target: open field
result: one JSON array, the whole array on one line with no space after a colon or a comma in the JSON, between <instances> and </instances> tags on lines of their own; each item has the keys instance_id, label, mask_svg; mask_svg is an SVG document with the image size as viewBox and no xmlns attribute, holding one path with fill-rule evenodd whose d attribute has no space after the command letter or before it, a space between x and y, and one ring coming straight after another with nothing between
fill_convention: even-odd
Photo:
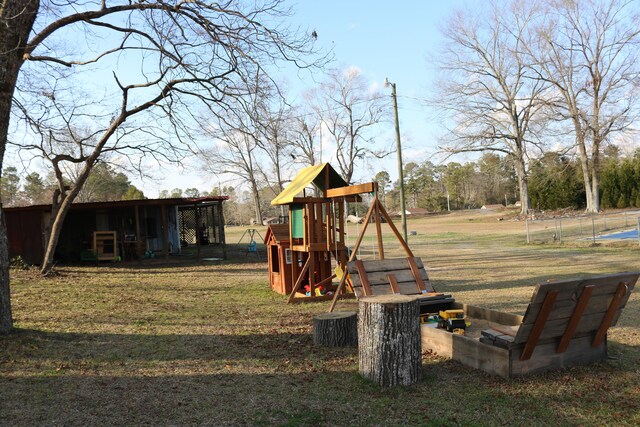
<instances>
[{"instance_id":1,"label":"open field","mask_svg":"<svg viewBox=\"0 0 640 427\"><path fill-rule=\"evenodd\" d=\"M269 291L266 262L244 255L246 242L231 248L235 258L224 262L204 262L185 257L128 263L60 267L60 276L44 280L31 271L12 271L12 294L17 333L0 339L0 425L121 425L125 424L180 425L184 424L281 426L344 425L640 425L640 295L633 293L617 326L610 331L610 360L603 364L507 381L425 353L422 382L414 387L383 390L359 378L357 371L357 348L334 349L314 347L311 336L311 316L327 310L329 303L286 305L285 297ZM410 220L410 244L417 256L423 257L435 288L454 295L458 301L516 313L524 311L536 282L595 273L640 270L640 247L524 245L524 224L496 214L477 211ZM389 256L400 255L398 244L385 226ZM229 228L226 241L235 245L245 229ZM366 258L374 243L367 236L361 255ZM355 308L354 302L340 302L337 310ZM355 241L354 225L348 238Z\"/></svg>"}]
</instances>

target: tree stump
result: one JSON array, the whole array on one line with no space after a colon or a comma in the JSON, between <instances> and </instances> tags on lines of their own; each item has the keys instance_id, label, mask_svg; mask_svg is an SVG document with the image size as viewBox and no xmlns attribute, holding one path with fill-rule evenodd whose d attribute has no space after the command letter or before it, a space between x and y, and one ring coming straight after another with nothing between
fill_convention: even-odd
<instances>
[{"instance_id":1,"label":"tree stump","mask_svg":"<svg viewBox=\"0 0 640 427\"><path fill-rule=\"evenodd\" d=\"M337 312L325 313L314 316L313 321L313 336L314 344L318 345L334 347L354 346L357 345L357 316L355 311L339 311Z\"/></svg>"},{"instance_id":2,"label":"tree stump","mask_svg":"<svg viewBox=\"0 0 640 427\"><path fill-rule=\"evenodd\" d=\"M374 382L384 387L390 387L400 385L411 385L417 383L421 377L422 363L419 306L417 299L403 295L382 295L361 298L359 303L358 326L359 370L361 376Z\"/></svg>"}]
</instances>

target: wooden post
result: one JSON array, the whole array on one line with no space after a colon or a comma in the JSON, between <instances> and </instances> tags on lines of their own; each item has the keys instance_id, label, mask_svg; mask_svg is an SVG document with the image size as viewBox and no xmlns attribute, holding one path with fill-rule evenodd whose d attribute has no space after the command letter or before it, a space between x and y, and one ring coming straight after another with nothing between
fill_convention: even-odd
<instances>
[{"instance_id":1,"label":"wooden post","mask_svg":"<svg viewBox=\"0 0 640 427\"><path fill-rule=\"evenodd\" d=\"M310 291L310 296L315 296L316 274L316 270L317 266L316 264L317 252L308 252L309 267L308 276L309 278L308 283Z\"/></svg>"},{"instance_id":2,"label":"wooden post","mask_svg":"<svg viewBox=\"0 0 640 427\"><path fill-rule=\"evenodd\" d=\"M325 229L326 235L325 237L326 241L326 247L328 252L332 251L335 245L334 238L335 235L333 231L335 226L332 220L333 214L332 216L333 211L329 202L324 204L325 210L325 219L326 225Z\"/></svg>"},{"instance_id":3,"label":"wooden post","mask_svg":"<svg viewBox=\"0 0 640 427\"><path fill-rule=\"evenodd\" d=\"M422 366L421 341L419 313L419 304L417 299L404 295L381 295L361 298L359 304L358 328L359 370L361 376L385 387L416 384L420 379Z\"/></svg>"},{"instance_id":4,"label":"wooden post","mask_svg":"<svg viewBox=\"0 0 640 427\"><path fill-rule=\"evenodd\" d=\"M377 239L379 259L384 260L385 258L384 254L384 250L382 238L382 234L380 220L379 201L375 205L375 220ZM377 195L376 193L376 201L377 199Z\"/></svg>"},{"instance_id":5,"label":"wooden post","mask_svg":"<svg viewBox=\"0 0 640 427\"><path fill-rule=\"evenodd\" d=\"M168 259L169 255L169 250L168 252L169 244L169 231L168 226L167 207L164 205L160 205L162 222L163 238L163 247L162 251L165 259Z\"/></svg>"},{"instance_id":6,"label":"wooden post","mask_svg":"<svg viewBox=\"0 0 640 427\"><path fill-rule=\"evenodd\" d=\"M352 249L351 255L349 258L349 262L354 260L356 256L358 250L366 232L370 219L375 207L375 203L376 199L375 198L371 205L367 213L363 222L363 227L359 234L359 235L353 248Z\"/></svg>"},{"instance_id":7,"label":"wooden post","mask_svg":"<svg viewBox=\"0 0 640 427\"><path fill-rule=\"evenodd\" d=\"M302 282L304 279L305 275L309 269L310 259L312 258L308 257L304 265L302 270L297 277L297 279L293 287L292 291L287 300L287 303L291 303L294 298L296 293L300 287ZM295 260L297 266L297 259L296 261ZM293 251L292 254L293 256ZM292 276L295 277L297 276Z\"/></svg>"},{"instance_id":8,"label":"wooden post","mask_svg":"<svg viewBox=\"0 0 640 427\"><path fill-rule=\"evenodd\" d=\"M331 313L324 313L314 316L313 321L313 338L314 344L333 347L353 346L357 345L357 316L355 311L339 311Z\"/></svg>"},{"instance_id":9,"label":"wooden post","mask_svg":"<svg viewBox=\"0 0 640 427\"><path fill-rule=\"evenodd\" d=\"M322 231L323 227L323 216L322 211L323 203L315 203L310 206L315 209L315 239L314 243L322 243L325 236L324 236Z\"/></svg>"},{"instance_id":10,"label":"wooden post","mask_svg":"<svg viewBox=\"0 0 640 427\"><path fill-rule=\"evenodd\" d=\"M220 241L222 245L223 259L227 260L226 239L224 227L225 223L223 207L223 203L224 202L220 201L217 206L218 206L219 220L219 231Z\"/></svg>"},{"instance_id":11,"label":"wooden post","mask_svg":"<svg viewBox=\"0 0 640 427\"><path fill-rule=\"evenodd\" d=\"M390 217L383 206L381 205L379 201L376 196L375 201L378 205L379 211L383 216L387 222L390 228L396 237L407 254L408 257L414 257L413 253L393 223L392 219Z\"/></svg>"},{"instance_id":12,"label":"wooden post","mask_svg":"<svg viewBox=\"0 0 640 427\"><path fill-rule=\"evenodd\" d=\"M142 238L141 234L140 223L139 206L136 204L134 209L135 217L136 246L135 250L137 259L141 259L144 251L141 251L142 245ZM146 248L143 250L146 251Z\"/></svg>"},{"instance_id":13,"label":"wooden post","mask_svg":"<svg viewBox=\"0 0 640 427\"><path fill-rule=\"evenodd\" d=\"M333 312L334 309L338 299L339 298L342 291L346 282L348 274L347 269L347 264L345 263L341 265L341 266L343 270L343 274L338 286L336 290L331 304L329 310L329 312Z\"/></svg>"},{"instance_id":14,"label":"wooden post","mask_svg":"<svg viewBox=\"0 0 640 427\"><path fill-rule=\"evenodd\" d=\"M345 225L346 227L345 218L344 205L341 201L338 204L338 217L339 239L339 243L344 247L346 247L345 236ZM640 225L640 216L638 220L639 222Z\"/></svg>"},{"instance_id":15,"label":"wooden post","mask_svg":"<svg viewBox=\"0 0 640 427\"><path fill-rule=\"evenodd\" d=\"M201 245L200 220L199 210L198 208L195 204L193 205L195 217L195 228L197 253L197 257L201 259Z\"/></svg>"},{"instance_id":16,"label":"wooden post","mask_svg":"<svg viewBox=\"0 0 640 427\"><path fill-rule=\"evenodd\" d=\"M352 250L351 254L349 258L348 262L352 261L356 258L357 251L364 237L368 223L374 210L374 205L376 200L374 197L374 200L369 208L364 220L363 227ZM346 281L347 273L347 265L345 262L344 266L344 274L334 295L332 303L330 306L329 312L332 312L342 291Z\"/></svg>"}]
</instances>

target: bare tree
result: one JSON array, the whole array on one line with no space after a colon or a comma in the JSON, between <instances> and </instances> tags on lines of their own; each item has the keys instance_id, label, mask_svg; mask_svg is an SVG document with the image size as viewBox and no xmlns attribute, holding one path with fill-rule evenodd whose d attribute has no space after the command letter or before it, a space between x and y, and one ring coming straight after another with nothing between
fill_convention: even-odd
<instances>
[{"instance_id":1,"label":"bare tree","mask_svg":"<svg viewBox=\"0 0 640 427\"><path fill-rule=\"evenodd\" d=\"M314 112L303 113L290 119L291 135L291 145L293 149L294 162L309 166L317 164L320 160L321 143L320 142L322 121Z\"/></svg>"},{"instance_id":2,"label":"bare tree","mask_svg":"<svg viewBox=\"0 0 640 427\"><path fill-rule=\"evenodd\" d=\"M319 96L317 90L312 89L306 92L303 96L302 102L291 109L296 113L289 116L290 139L290 143L293 150L293 159L295 163L307 166L312 166L322 161L322 138L323 134L322 129L323 125L321 112L318 104Z\"/></svg>"},{"instance_id":3,"label":"bare tree","mask_svg":"<svg viewBox=\"0 0 640 427\"><path fill-rule=\"evenodd\" d=\"M341 175L349 184L352 179L356 161L363 158L366 154L382 157L389 153L382 149L373 148L374 140L371 131L372 127L381 121L388 112L388 98L383 96L377 91L371 91L365 79L357 69L353 68L342 70L332 70L329 74L328 80L319 88L318 109L323 122L336 145L336 156Z\"/></svg>"},{"instance_id":4,"label":"bare tree","mask_svg":"<svg viewBox=\"0 0 640 427\"><path fill-rule=\"evenodd\" d=\"M525 47L529 40L538 11L535 4L516 0L507 5L494 3L486 14L473 15L459 11L452 17L444 31L447 44L442 57L438 63L443 78L437 83L437 94L433 102L455 123L445 138L450 139L443 144L443 149L451 153L472 152L500 152L513 157L517 171L522 213L527 213L529 206L527 166L528 152L532 147L539 147L535 117L540 116L544 106L543 95L547 89L547 85L532 68Z\"/></svg>"},{"instance_id":5,"label":"bare tree","mask_svg":"<svg viewBox=\"0 0 640 427\"><path fill-rule=\"evenodd\" d=\"M549 9L544 25L540 27L540 42L532 48L532 55L537 59L543 78L552 85L559 100L554 103L556 112L560 118L569 122L574 134L576 147L581 163L588 212L600 211L599 174L603 144L611 140L614 134L626 131L637 115L640 73L638 50L640 29L638 25L638 2L625 0L608 0L562 1L548 0Z\"/></svg>"},{"instance_id":6,"label":"bare tree","mask_svg":"<svg viewBox=\"0 0 640 427\"><path fill-rule=\"evenodd\" d=\"M229 107L229 100L247 96L249 84L258 70L263 73L269 65L282 60L289 61L300 67L309 66L304 60L311 52L312 36L289 31L280 20L289 13L280 0L249 2L225 0L219 3L206 3L198 1L152 2L107 1L101 0L49 2L5 0L0 8L0 80L0 161L5 153L12 105L15 118L25 119L23 131L30 135L27 148L37 156L48 156L55 163L75 163L81 166L79 176L70 186L60 185L54 203L50 236L42 268L43 273L52 269L54 252L66 213L98 160L106 152L117 152L144 168L142 158L156 157L160 160L179 161L185 150L190 150L192 113L205 107L215 115ZM3 332L11 328L6 230L3 215L0 210L0 323ZM67 146L66 151L48 150L61 143ZM93 93L100 93L101 99L89 99ZM90 90L82 91L89 84L98 85ZM103 72L111 69L111 78ZM137 67L124 67L133 62ZM75 34L73 41L65 38Z\"/></svg>"},{"instance_id":7,"label":"bare tree","mask_svg":"<svg viewBox=\"0 0 640 427\"><path fill-rule=\"evenodd\" d=\"M40 3L36 0L27 2L16 0L4 0L0 9L0 176L3 169L3 160L7 142L12 104L18 75L24 61L24 57L27 46L27 40L35 21ZM0 202L0 334L9 333L13 328L13 321L10 296L9 260L8 243L5 215Z\"/></svg>"},{"instance_id":8,"label":"bare tree","mask_svg":"<svg viewBox=\"0 0 640 427\"><path fill-rule=\"evenodd\" d=\"M257 120L255 96L253 99L246 102L236 101L236 105L223 116L219 116L219 121L215 127L207 126L202 126L213 139L217 141L216 145L212 148L202 150L201 156L204 169L218 175L228 174L237 178L241 184L248 184L250 188L250 193L253 200L255 218L258 223L262 223L261 199L260 194L262 171L261 157L262 151L258 144L260 132L258 128L260 124Z\"/></svg>"},{"instance_id":9,"label":"bare tree","mask_svg":"<svg viewBox=\"0 0 640 427\"><path fill-rule=\"evenodd\" d=\"M261 149L268 160L268 165L267 170L262 169L264 181L268 183L273 182L269 186L276 195L284 190L285 179L284 176L286 166L291 163L291 154L290 133L288 115L292 112L281 95L267 94L267 96L258 103L254 112L254 119L258 133L257 136L257 145Z\"/></svg>"}]
</instances>

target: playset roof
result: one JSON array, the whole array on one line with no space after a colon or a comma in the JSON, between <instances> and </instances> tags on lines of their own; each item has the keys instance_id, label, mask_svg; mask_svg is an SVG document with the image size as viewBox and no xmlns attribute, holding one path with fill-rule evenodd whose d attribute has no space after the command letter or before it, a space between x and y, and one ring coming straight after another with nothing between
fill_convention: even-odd
<instances>
[{"instance_id":1,"label":"playset roof","mask_svg":"<svg viewBox=\"0 0 640 427\"><path fill-rule=\"evenodd\" d=\"M267 244L272 234L275 239L276 243L290 242L289 229L289 224L269 224L267 230L266 235L265 233L264 243Z\"/></svg>"},{"instance_id":2,"label":"playset roof","mask_svg":"<svg viewBox=\"0 0 640 427\"><path fill-rule=\"evenodd\" d=\"M322 191L333 188L346 187L348 184L329 163L324 163L307 167L301 170L292 181L271 203L273 205L283 205L293 203L293 199L307 187L312 184Z\"/></svg>"}]
</instances>

